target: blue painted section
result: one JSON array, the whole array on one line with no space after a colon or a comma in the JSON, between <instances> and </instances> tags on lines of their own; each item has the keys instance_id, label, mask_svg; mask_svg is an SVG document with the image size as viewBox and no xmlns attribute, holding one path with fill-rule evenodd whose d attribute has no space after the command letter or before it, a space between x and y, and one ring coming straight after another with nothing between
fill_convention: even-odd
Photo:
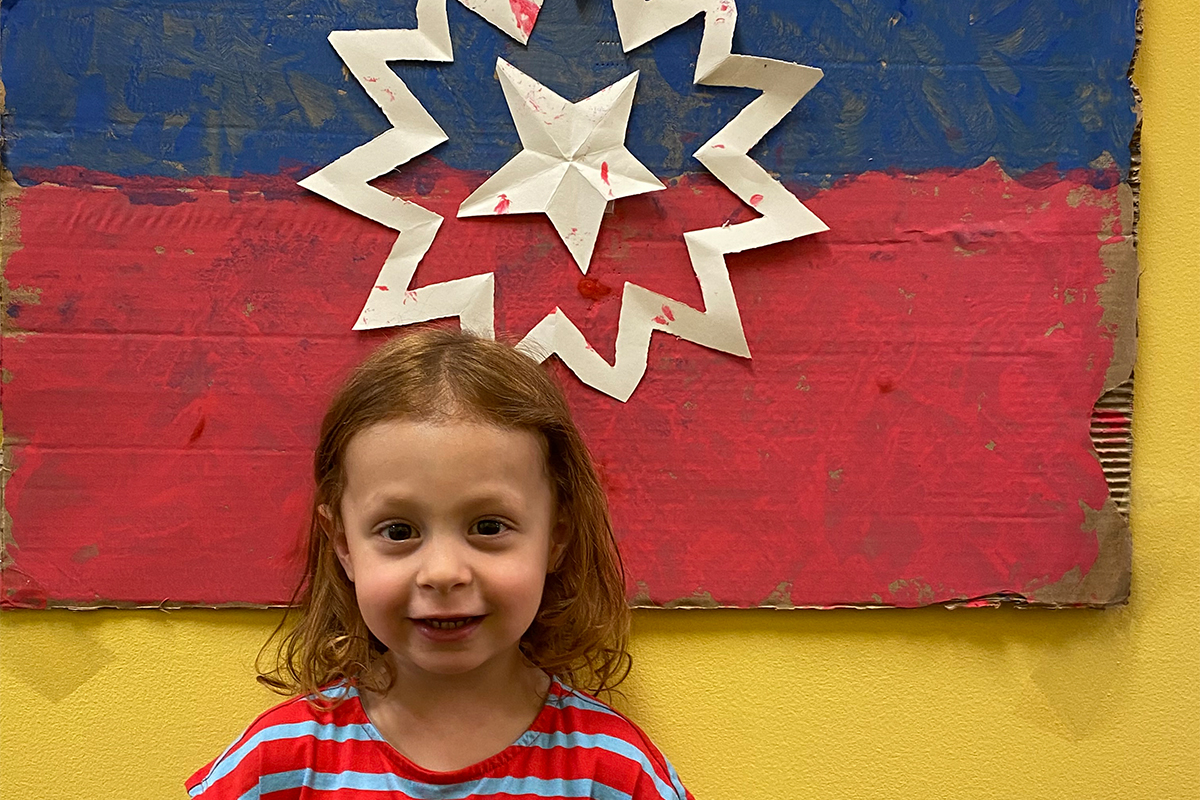
<instances>
[{"instance_id":1,"label":"blue painted section","mask_svg":"<svg viewBox=\"0 0 1200 800\"><path fill-rule=\"evenodd\" d=\"M177 176L310 173L385 129L386 121L353 79L347 79L325 36L333 29L413 26L413 4L334 0L4 0L0 35L0 75L7 89L4 162L25 183L40 169L71 165L123 175ZM1135 0L809 0L741 0L736 50L820 66L827 75L756 151L767 168L789 179L818 185L867 170L972 167L993 155L1014 175L1051 163L1061 170L1083 167L1107 151L1125 174L1135 119L1126 74L1135 45ZM747 90L697 88L690 82L701 30L698 19L626 57L619 46L611 5L603 0L547 0L528 48L521 47L451 0L449 8L456 58L452 65L397 64L398 71L452 138L434 154L453 167L492 171L520 148L493 69L499 55L570 99L579 99L639 68L642 73L628 140L630 149L662 177L700 169L689 154L754 96Z\"/></svg>"}]
</instances>

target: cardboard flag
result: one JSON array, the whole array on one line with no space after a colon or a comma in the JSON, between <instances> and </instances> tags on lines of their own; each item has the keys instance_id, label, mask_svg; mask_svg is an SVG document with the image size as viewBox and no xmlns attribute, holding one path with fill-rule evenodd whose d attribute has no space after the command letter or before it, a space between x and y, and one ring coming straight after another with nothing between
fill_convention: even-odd
<instances>
[{"instance_id":1,"label":"cardboard flag","mask_svg":"<svg viewBox=\"0 0 1200 800\"><path fill-rule=\"evenodd\" d=\"M661 606L904 606L1019 601L1063 606L1122 603L1129 588L1128 405L1134 349L1137 104L1127 76L1137 43L1133 0L807 3L777 0L652 0L361 4L271 0L6 3L0 22L0 78L4 79L3 310L4 549L0 601L4 607L280 605L291 595L311 496L310 460L320 414L348 368L407 324L453 324L538 346L565 387L608 489L634 604ZM509 214L479 193L519 159L539 166L513 178L528 203ZM514 108L531 97L557 98L566 123ZM576 221L586 220L588 243L568 242Z\"/></svg>"}]
</instances>

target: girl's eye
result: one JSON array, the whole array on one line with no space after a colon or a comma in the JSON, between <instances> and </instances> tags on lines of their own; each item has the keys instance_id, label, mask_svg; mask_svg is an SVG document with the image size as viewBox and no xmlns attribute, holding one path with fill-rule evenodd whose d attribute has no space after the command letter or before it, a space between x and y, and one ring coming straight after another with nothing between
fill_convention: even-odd
<instances>
[{"instance_id":1,"label":"girl's eye","mask_svg":"<svg viewBox=\"0 0 1200 800\"><path fill-rule=\"evenodd\" d=\"M381 535L389 541L396 542L408 541L413 536L415 532L412 526L406 523L394 522L385 526L381 531Z\"/></svg>"},{"instance_id":2,"label":"girl's eye","mask_svg":"<svg viewBox=\"0 0 1200 800\"><path fill-rule=\"evenodd\" d=\"M475 526L475 532L480 535L485 536L494 536L502 533L506 530L508 526L500 520L486 519L478 522Z\"/></svg>"}]
</instances>

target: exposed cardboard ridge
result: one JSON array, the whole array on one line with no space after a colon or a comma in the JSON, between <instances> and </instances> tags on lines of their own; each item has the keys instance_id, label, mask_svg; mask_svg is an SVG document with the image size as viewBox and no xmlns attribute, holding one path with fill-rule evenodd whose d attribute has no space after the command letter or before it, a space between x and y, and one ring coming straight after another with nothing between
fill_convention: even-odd
<instances>
[{"instance_id":1,"label":"exposed cardboard ridge","mask_svg":"<svg viewBox=\"0 0 1200 800\"><path fill-rule=\"evenodd\" d=\"M6 269L9 257L22 247L20 236L20 217L15 201L21 190L8 169L0 163L0 307L7 307L10 293L6 275ZM12 532L12 520L5 503L5 494L8 480L12 472L5 440L2 421L3 380L0 380L0 470L0 574L4 574L14 563L8 549L17 547ZM13 331L7 314L0 316L0 339ZM0 81L0 118L3 117L5 106L4 84Z\"/></svg>"}]
</instances>

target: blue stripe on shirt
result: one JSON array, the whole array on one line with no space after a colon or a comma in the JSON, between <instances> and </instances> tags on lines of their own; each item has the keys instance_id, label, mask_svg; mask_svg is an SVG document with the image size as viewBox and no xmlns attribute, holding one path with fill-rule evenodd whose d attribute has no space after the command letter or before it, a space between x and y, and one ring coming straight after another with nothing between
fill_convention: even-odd
<instances>
[{"instance_id":1,"label":"blue stripe on shirt","mask_svg":"<svg viewBox=\"0 0 1200 800\"><path fill-rule=\"evenodd\" d=\"M390 773L372 773L348 772L328 773L305 769L262 776L258 788L242 796L239 800L258 800L260 794L304 787L320 791L333 791L341 789L353 789L361 791L401 792L415 800L460 800L475 796L502 795L527 795L550 798L595 798L599 800L632 800L632 796L591 779L544 779L532 777L487 778L458 784L435 785L410 781Z\"/></svg>"},{"instance_id":2,"label":"blue stripe on shirt","mask_svg":"<svg viewBox=\"0 0 1200 800\"><path fill-rule=\"evenodd\" d=\"M323 724L313 721L281 724L268 727L256 733L231 752L227 751L215 764L203 781L188 794L194 796L205 790L236 768L244 758L265 742L312 737L318 740L341 742L354 740L365 741L377 741L378 737L366 726L357 724L340 726L331 724Z\"/></svg>"},{"instance_id":3,"label":"blue stripe on shirt","mask_svg":"<svg viewBox=\"0 0 1200 800\"><path fill-rule=\"evenodd\" d=\"M545 749L562 748L601 749L624 757L640 765L643 772L652 780L659 795L664 800L674 800L685 797L685 793L663 782L644 752L634 745L623 739L605 734L588 734L577 732L564 733L557 732L530 732L518 740L517 744ZM672 775L674 783L677 779Z\"/></svg>"},{"instance_id":4,"label":"blue stripe on shirt","mask_svg":"<svg viewBox=\"0 0 1200 800\"><path fill-rule=\"evenodd\" d=\"M568 689L572 693L563 695L551 696L548 702L553 706L560 709L569 707L581 710L597 712L613 716L619 716L617 713L600 702Z\"/></svg>"}]
</instances>

